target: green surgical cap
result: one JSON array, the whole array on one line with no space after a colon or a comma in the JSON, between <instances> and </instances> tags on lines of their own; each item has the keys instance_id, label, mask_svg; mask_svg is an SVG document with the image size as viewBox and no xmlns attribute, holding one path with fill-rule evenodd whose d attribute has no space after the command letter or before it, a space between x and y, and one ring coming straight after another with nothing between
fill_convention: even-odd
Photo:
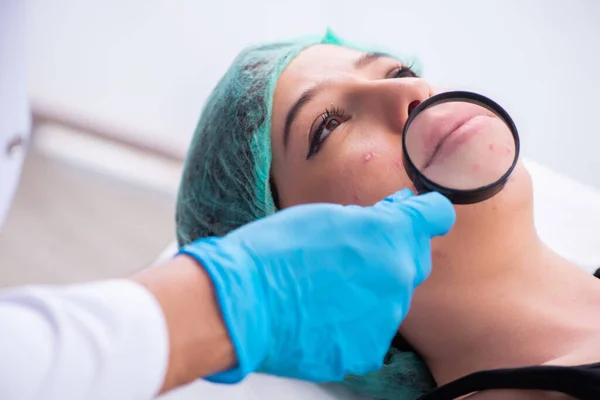
<instances>
[{"instance_id":1,"label":"green surgical cap","mask_svg":"<svg viewBox=\"0 0 600 400\"><path fill-rule=\"evenodd\" d=\"M421 68L416 59L398 56L396 53L380 47L350 44L329 30L324 36L313 36L249 47L240 53L207 99L188 150L177 200L176 210L177 239L180 246L200 238L212 236L222 236L243 225L274 213L277 209L270 184L271 148L271 122L274 91L280 74L301 51L315 44L332 44L367 52L382 52L413 66L418 75ZM422 361L412 353L399 352L392 348L381 371L361 377L348 377L342 384L377 399L415 399L432 387L432 380Z\"/></svg>"}]
</instances>

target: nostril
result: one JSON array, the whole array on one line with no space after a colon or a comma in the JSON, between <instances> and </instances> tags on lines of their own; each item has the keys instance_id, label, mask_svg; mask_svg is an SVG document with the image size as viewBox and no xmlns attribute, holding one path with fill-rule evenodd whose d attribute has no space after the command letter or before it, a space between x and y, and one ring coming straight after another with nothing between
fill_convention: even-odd
<instances>
[{"instance_id":1,"label":"nostril","mask_svg":"<svg viewBox=\"0 0 600 400\"><path fill-rule=\"evenodd\" d=\"M410 115L415 108L420 104L420 101L416 100L410 103L408 107L408 115Z\"/></svg>"}]
</instances>

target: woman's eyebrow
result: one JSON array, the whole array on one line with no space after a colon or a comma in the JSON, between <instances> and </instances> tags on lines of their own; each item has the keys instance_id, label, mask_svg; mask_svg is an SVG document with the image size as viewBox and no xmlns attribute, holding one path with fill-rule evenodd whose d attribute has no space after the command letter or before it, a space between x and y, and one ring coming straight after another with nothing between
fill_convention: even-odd
<instances>
[{"instance_id":1,"label":"woman's eyebrow","mask_svg":"<svg viewBox=\"0 0 600 400\"><path fill-rule=\"evenodd\" d=\"M322 82L315 85L304 92L298 99L290 109L287 114L285 122L284 133L283 138L284 144L284 148L287 149L287 147L291 130L293 124L303 107L315 97L321 91L328 85L326 82Z\"/></svg>"}]
</instances>

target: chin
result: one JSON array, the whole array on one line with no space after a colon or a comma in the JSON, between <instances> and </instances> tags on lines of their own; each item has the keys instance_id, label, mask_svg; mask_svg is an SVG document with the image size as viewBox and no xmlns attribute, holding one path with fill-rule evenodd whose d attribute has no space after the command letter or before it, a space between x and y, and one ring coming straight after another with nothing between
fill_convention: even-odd
<instances>
[{"instance_id":1,"label":"chin","mask_svg":"<svg viewBox=\"0 0 600 400\"><path fill-rule=\"evenodd\" d=\"M469 205L456 205L457 219L457 224L463 219L475 216L479 218L492 219L496 216L506 218L515 215L523 217L523 212L527 211L532 209L533 201L533 188L531 178L529 172L521 160L519 160L511 176L502 191L491 198L482 202Z\"/></svg>"},{"instance_id":2,"label":"chin","mask_svg":"<svg viewBox=\"0 0 600 400\"><path fill-rule=\"evenodd\" d=\"M469 205L456 205L456 222L449 234L433 239L432 248L436 259L438 263L445 258L453 258L458 248L462 254L470 246L481 248L501 243L503 235L511 236L518 232L528 231L535 228L533 218L533 195L531 177L523 163L519 162L515 168L513 174L502 191L486 201Z\"/></svg>"}]
</instances>

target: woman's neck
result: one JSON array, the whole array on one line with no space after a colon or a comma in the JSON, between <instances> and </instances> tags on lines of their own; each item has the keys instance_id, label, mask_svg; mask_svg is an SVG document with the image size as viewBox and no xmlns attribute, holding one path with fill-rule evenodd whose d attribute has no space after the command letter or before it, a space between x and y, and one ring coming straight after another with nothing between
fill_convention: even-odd
<instances>
[{"instance_id":1,"label":"woman's neck","mask_svg":"<svg viewBox=\"0 0 600 400\"><path fill-rule=\"evenodd\" d=\"M590 343L589 339L600 334L600 319L596 317L600 304L600 281L568 262L541 243L532 228L533 235L521 233L515 241L495 240L490 243L504 243L504 249L489 248L490 238L480 238L488 244L484 247L472 246L473 250L467 254L444 258L443 253L434 254L434 272L429 280L417 289L410 312L401 328L401 333L424 357L439 385L470 373L488 369L543 364L581 353L582 343ZM443 268L436 269L436 263L443 263ZM600 362L600 348L595 358Z\"/></svg>"}]
</instances>

